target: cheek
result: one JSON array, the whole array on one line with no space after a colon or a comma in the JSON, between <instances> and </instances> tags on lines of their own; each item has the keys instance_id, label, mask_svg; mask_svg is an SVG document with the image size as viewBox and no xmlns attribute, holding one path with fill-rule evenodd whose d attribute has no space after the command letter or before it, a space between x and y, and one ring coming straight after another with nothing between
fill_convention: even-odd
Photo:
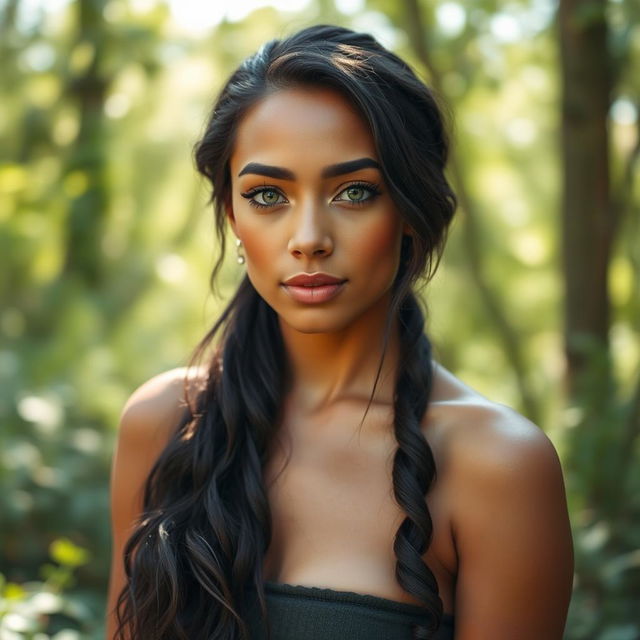
<instances>
[{"instance_id":1,"label":"cheek","mask_svg":"<svg viewBox=\"0 0 640 640\"><path fill-rule=\"evenodd\" d=\"M237 233L242 240L243 250L246 260L244 267L250 281L263 298L269 300L273 292L274 283L282 278L283 274L278 272L282 251L281 239L275 229L266 225L261 220L251 219L237 219Z\"/></svg>"},{"instance_id":2,"label":"cheek","mask_svg":"<svg viewBox=\"0 0 640 640\"><path fill-rule=\"evenodd\" d=\"M273 264L274 252L275 248L271 246L272 242L268 234L262 233L257 233L250 230L239 231L243 241L245 253L250 258L249 262L257 268L261 268L264 265Z\"/></svg>"},{"instance_id":3,"label":"cheek","mask_svg":"<svg viewBox=\"0 0 640 640\"><path fill-rule=\"evenodd\" d=\"M400 253L401 239L401 224L396 218L389 220L388 218L373 222L365 232L358 234L351 249L363 262L367 262L371 267L373 272L386 271L397 268Z\"/></svg>"},{"instance_id":4,"label":"cheek","mask_svg":"<svg viewBox=\"0 0 640 640\"><path fill-rule=\"evenodd\" d=\"M243 201L234 198L233 206L236 213L236 231L242 242L244 254L247 259L247 270L252 270L252 266L257 270L262 268L269 263L273 264L273 253L275 249L273 245L276 239L274 233L270 233L267 224L258 216L244 210L248 205Z\"/></svg>"}]
</instances>

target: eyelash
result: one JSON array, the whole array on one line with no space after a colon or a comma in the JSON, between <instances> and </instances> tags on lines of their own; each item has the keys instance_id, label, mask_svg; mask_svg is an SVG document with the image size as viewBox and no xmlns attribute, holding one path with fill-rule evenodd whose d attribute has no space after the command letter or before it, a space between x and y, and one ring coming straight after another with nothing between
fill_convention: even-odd
<instances>
[{"instance_id":1,"label":"eyelash","mask_svg":"<svg viewBox=\"0 0 640 640\"><path fill-rule=\"evenodd\" d=\"M240 195L248 200L248 204L254 207L259 208L269 208L277 205L268 205L256 202L253 197L261 193L269 192L270 191L276 193L280 196L284 198L281 192L276 188L265 185L265 186L253 189L241 194ZM283 204L282 202L275 204Z\"/></svg>"},{"instance_id":2,"label":"eyelash","mask_svg":"<svg viewBox=\"0 0 640 640\"><path fill-rule=\"evenodd\" d=\"M370 192L370 196L360 201L338 200L341 202L347 202L351 205L356 206L362 206L378 197L382 193L379 188L379 184L365 182L363 181L359 181L350 184L340 191L338 195L342 194L347 190L353 188L362 188Z\"/></svg>"},{"instance_id":3,"label":"eyelash","mask_svg":"<svg viewBox=\"0 0 640 640\"><path fill-rule=\"evenodd\" d=\"M379 184L370 183L361 181L349 184L338 193L339 195L352 188L364 188L372 194L363 200L358 201L338 200L338 202L347 202L354 207L363 206L378 196L382 193L379 189ZM248 205L261 209L269 208L281 204L285 202L276 203L272 205L268 205L256 202L253 198L260 193L271 191L276 193L280 196L284 198L283 194L276 187L264 186L255 188L246 192L239 194L243 197L248 200Z\"/></svg>"}]
</instances>

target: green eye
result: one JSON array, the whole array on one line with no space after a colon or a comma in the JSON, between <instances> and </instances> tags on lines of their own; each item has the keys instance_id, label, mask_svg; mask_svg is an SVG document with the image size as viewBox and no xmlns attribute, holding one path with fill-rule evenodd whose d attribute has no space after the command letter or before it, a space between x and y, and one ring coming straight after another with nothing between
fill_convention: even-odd
<instances>
[{"instance_id":1,"label":"green eye","mask_svg":"<svg viewBox=\"0 0 640 640\"><path fill-rule=\"evenodd\" d=\"M255 195L262 200L262 204L271 205L275 204L278 200L280 195L278 192L271 190L265 190Z\"/></svg>"},{"instance_id":2,"label":"green eye","mask_svg":"<svg viewBox=\"0 0 640 640\"><path fill-rule=\"evenodd\" d=\"M349 187L346 191L347 198L352 201L357 201L362 200L365 194L365 189L361 187Z\"/></svg>"},{"instance_id":3,"label":"green eye","mask_svg":"<svg viewBox=\"0 0 640 640\"><path fill-rule=\"evenodd\" d=\"M365 183L354 183L342 190L334 200L340 202L345 202L356 205L365 204L380 195L380 191L377 185Z\"/></svg>"},{"instance_id":4,"label":"green eye","mask_svg":"<svg viewBox=\"0 0 640 640\"><path fill-rule=\"evenodd\" d=\"M288 202L286 198L277 190L273 188L264 187L262 188L257 188L245 193L241 193L240 195L248 200L250 205L259 208L264 208L279 205Z\"/></svg>"}]
</instances>

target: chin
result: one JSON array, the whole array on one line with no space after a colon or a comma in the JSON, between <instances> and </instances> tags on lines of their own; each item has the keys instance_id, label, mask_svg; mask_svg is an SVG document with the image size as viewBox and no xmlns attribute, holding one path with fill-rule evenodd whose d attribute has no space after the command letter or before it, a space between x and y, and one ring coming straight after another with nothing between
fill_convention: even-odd
<instances>
[{"instance_id":1,"label":"chin","mask_svg":"<svg viewBox=\"0 0 640 640\"><path fill-rule=\"evenodd\" d=\"M297 314L286 313L282 315L276 311L280 320L296 331L305 334L322 334L339 332L349 327L354 320L353 318L349 318L339 317L335 310L324 309L323 312L318 313L319 310L307 310L313 312L314 317L307 317L312 314L301 313Z\"/></svg>"}]
</instances>

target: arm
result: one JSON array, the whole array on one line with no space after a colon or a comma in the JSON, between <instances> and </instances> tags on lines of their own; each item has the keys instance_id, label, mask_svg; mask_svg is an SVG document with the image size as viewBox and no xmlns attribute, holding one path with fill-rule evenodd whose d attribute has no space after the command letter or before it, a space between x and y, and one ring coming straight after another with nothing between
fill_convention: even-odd
<instances>
[{"instance_id":1,"label":"arm","mask_svg":"<svg viewBox=\"0 0 640 640\"><path fill-rule=\"evenodd\" d=\"M571 593L573 572L573 549L561 467L554 447L542 431L515 413L495 419L492 426L480 426L461 448L456 463L456 494L460 499L456 507L454 530L459 561L456 595L456 640L561 640Z\"/></svg>"},{"instance_id":2,"label":"arm","mask_svg":"<svg viewBox=\"0 0 640 640\"><path fill-rule=\"evenodd\" d=\"M134 392L125 405L120 419L115 452L112 462L110 486L112 545L111 567L107 601L106 640L113 640L117 625L114 611L119 593L125 585L126 579L124 568L123 549L132 531L136 520L142 511L143 486L154 463L166 445L181 416L183 391L184 369L174 369L151 379Z\"/></svg>"}]
</instances>

